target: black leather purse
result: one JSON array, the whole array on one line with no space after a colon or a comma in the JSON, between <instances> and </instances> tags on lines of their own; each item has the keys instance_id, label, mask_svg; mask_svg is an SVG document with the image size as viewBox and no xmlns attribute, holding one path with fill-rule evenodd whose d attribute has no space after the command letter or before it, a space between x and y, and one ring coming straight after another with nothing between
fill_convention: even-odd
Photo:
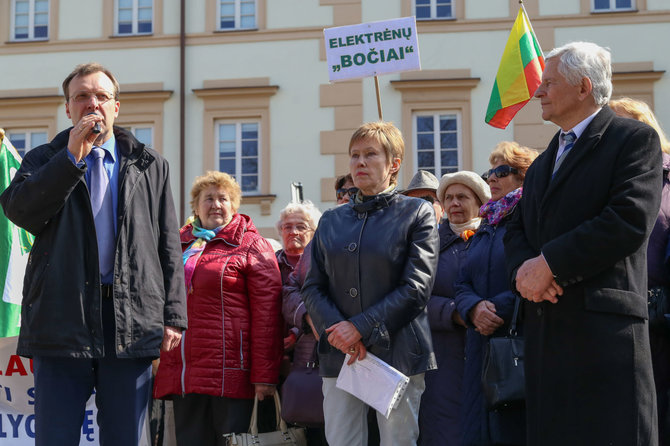
<instances>
[{"instance_id":1,"label":"black leather purse","mask_svg":"<svg viewBox=\"0 0 670 446\"><path fill-rule=\"evenodd\" d=\"M519 407L525 404L524 350L524 338L518 334L517 327L520 303L520 297L516 296L514 311L509 331L507 336L490 338L484 352L482 375L482 386L489 411L508 407Z\"/></svg>"}]
</instances>

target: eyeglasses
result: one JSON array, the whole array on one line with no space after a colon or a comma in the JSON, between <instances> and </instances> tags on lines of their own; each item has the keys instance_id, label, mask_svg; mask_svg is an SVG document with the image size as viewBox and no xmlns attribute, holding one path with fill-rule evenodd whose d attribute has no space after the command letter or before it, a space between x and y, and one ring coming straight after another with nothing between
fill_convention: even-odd
<instances>
[{"instance_id":1,"label":"eyeglasses","mask_svg":"<svg viewBox=\"0 0 670 446\"><path fill-rule=\"evenodd\" d=\"M336 190L336 194L337 200L339 200L343 199L346 194L350 197L354 195L360 190L356 187L352 187L350 188L340 188Z\"/></svg>"},{"instance_id":2,"label":"eyeglasses","mask_svg":"<svg viewBox=\"0 0 670 446\"><path fill-rule=\"evenodd\" d=\"M295 230L295 232L299 233L303 233L308 231L312 229L303 224L298 224L294 225L290 224L285 224L281 226L282 231L287 232L291 232Z\"/></svg>"},{"instance_id":3,"label":"eyeglasses","mask_svg":"<svg viewBox=\"0 0 670 446\"><path fill-rule=\"evenodd\" d=\"M79 104L85 104L89 102L91 98L95 98L99 106L115 98L107 92L103 91L96 92L79 92L69 98Z\"/></svg>"},{"instance_id":4,"label":"eyeglasses","mask_svg":"<svg viewBox=\"0 0 670 446\"><path fill-rule=\"evenodd\" d=\"M518 174L518 169L507 165L501 165L493 169L487 171L482 174L482 178L487 182L491 175L495 174L497 178L502 178L506 177L510 174Z\"/></svg>"}]
</instances>

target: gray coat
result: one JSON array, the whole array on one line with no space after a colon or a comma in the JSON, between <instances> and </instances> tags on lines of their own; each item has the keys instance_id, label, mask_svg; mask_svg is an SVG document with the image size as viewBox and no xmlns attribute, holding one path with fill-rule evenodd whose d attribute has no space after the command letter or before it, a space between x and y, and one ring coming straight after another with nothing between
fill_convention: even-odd
<instances>
[{"instance_id":1,"label":"gray coat","mask_svg":"<svg viewBox=\"0 0 670 446\"><path fill-rule=\"evenodd\" d=\"M325 212L322 217L312 242L311 266L302 290L302 295L308 312L321 336L319 343L320 372L322 376L337 377L345 356L328 343L325 329L340 321L348 320L358 329L368 350L406 375L414 375L436 368L426 308L434 280L438 259L439 243L434 211L428 202L394 193L380 194L368 201L358 204L350 203Z\"/></svg>"},{"instance_id":2,"label":"gray coat","mask_svg":"<svg viewBox=\"0 0 670 446\"><path fill-rule=\"evenodd\" d=\"M22 321L18 344L18 354L25 356L41 355L80 358L95 358L104 356L99 266L95 228L85 176L86 166L80 169L67 156L69 129L60 133L50 142L28 152L13 180L0 197L4 212L11 221L36 236L26 269L23 292ZM114 132L119 150L120 159L116 246L113 281L116 330L114 343L118 357L158 357L164 325L186 328L185 288L177 221L169 181L168 163L156 152L144 146L125 130L115 127Z\"/></svg>"}]
</instances>

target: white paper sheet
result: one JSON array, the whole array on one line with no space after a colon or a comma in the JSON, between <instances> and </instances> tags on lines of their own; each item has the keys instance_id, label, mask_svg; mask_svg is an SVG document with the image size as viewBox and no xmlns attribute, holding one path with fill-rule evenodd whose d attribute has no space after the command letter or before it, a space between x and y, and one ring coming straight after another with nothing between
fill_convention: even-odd
<instances>
[{"instance_id":1,"label":"white paper sheet","mask_svg":"<svg viewBox=\"0 0 670 446\"><path fill-rule=\"evenodd\" d=\"M375 409L388 418L393 408L397 407L404 393L409 382L409 378L374 355L368 352L364 359L355 361L352 365L347 365L351 355L346 356L336 382L337 387L353 395Z\"/></svg>"}]
</instances>

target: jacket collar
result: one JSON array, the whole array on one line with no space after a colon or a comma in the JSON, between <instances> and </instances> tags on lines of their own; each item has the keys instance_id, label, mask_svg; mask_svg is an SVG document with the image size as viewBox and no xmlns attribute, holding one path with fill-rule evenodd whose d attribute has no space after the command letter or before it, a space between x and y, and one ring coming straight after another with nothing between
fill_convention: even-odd
<instances>
[{"instance_id":1,"label":"jacket collar","mask_svg":"<svg viewBox=\"0 0 670 446\"><path fill-rule=\"evenodd\" d=\"M586 128L561 166L552 180L551 176L558 148L558 140L560 131L556 133L547 150L547 154L542 165L538 166L544 179L542 183L546 186L545 199L565 181L569 176L574 167L580 164L584 158L589 155L592 151L598 149L598 143L616 115L608 106L604 106L601 110Z\"/></svg>"},{"instance_id":2,"label":"jacket collar","mask_svg":"<svg viewBox=\"0 0 670 446\"><path fill-rule=\"evenodd\" d=\"M250 218L244 214L236 213L228 225L221 229L211 241L220 240L231 246L236 247L240 245L246 232L258 232ZM197 238L192 233L192 224L188 224L180 230L180 238L182 244L189 244Z\"/></svg>"},{"instance_id":3,"label":"jacket collar","mask_svg":"<svg viewBox=\"0 0 670 446\"><path fill-rule=\"evenodd\" d=\"M385 208L390 206L391 203L397 198L398 194L397 189L393 189L390 193L382 193L375 196L360 203L355 203L352 199L353 205L353 211L360 213L366 213Z\"/></svg>"},{"instance_id":4,"label":"jacket collar","mask_svg":"<svg viewBox=\"0 0 670 446\"><path fill-rule=\"evenodd\" d=\"M440 226L438 230L439 235L440 245L439 249L441 253L450 246L455 243L459 240L463 240L459 235L455 234L449 225L448 220L444 219Z\"/></svg>"}]
</instances>

